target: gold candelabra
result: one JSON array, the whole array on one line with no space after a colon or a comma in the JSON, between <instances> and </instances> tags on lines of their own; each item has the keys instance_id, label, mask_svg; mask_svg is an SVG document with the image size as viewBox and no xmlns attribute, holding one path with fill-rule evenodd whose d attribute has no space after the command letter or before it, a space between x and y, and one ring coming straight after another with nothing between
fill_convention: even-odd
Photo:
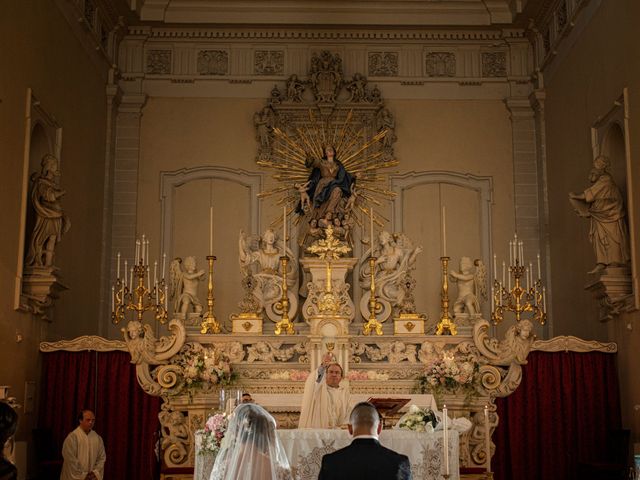
<instances>
[{"instance_id":1,"label":"gold candelabra","mask_svg":"<svg viewBox=\"0 0 640 480\"><path fill-rule=\"evenodd\" d=\"M213 268L214 262L217 258L213 255L208 255L206 258L208 262L209 269L208 280L207 307L207 311L202 320L200 333L204 334L209 333L217 334L221 332L220 325L216 319L213 310L214 306L213 283Z\"/></svg>"},{"instance_id":2,"label":"gold candelabra","mask_svg":"<svg viewBox=\"0 0 640 480\"><path fill-rule=\"evenodd\" d=\"M132 311L137 318L141 322L146 311L154 311L156 320L163 324L168 321L168 297L167 286L164 279L166 256L163 256L162 277L158 282L157 273L157 260L154 264L154 280L152 289L151 282L151 275L149 261L149 242L143 234L142 240L136 240L134 264L129 270L128 261L124 260L124 278L120 274L120 266L121 254L117 253L117 277L111 293L111 317L112 323L117 324L125 319L126 311Z\"/></svg>"},{"instance_id":3,"label":"gold candelabra","mask_svg":"<svg viewBox=\"0 0 640 480\"><path fill-rule=\"evenodd\" d=\"M282 272L282 299L275 304L276 309L280 309L282 312L281 320L276 323L274 334L279 335L284 331L288 334L294 334L295 330L292 323L289 318L289 305L287 281L288 256L284 255L280 257Z\"/></svg>"},{"instance_id":4,"label":"gold candelabra","mask_svg":"<svg viewBox=\"0 0 640 480\"><path fill-rule=\"evenodd\" d=\"M448 267L449 257L446 256L441 257L442 269L442 278L443 278L441 294L441 318L436 330L436 335L457 335L457 328L449 314L448 280Z\"/></svg>"},{"instance_id":5,"label":"gold candelabra","mask_svg":"<svg viewBox=\"0 0 640 480\"><path fill-rule=\"evenodd\" d=\"M373 256L369 256L370 276L370 298L368 304L370 314L368 320L363 327L363 334L368 336L373 329L377 335L383 335L382 324L376 317L376 313L380 312L382 308L382 304L377 301L375 290L375 263L377 258Z\"/></svg>"},{"instance_id":6,"label":"gold candelabra","mask_svg":"<svg viewBox=\"0 0 640 480\"><path fill-rule=\"evenodd\" d=\"M504 319L504 313L510 311L515 314L516 322L520 321L523 314L528 312L532 314L532 319L537 321L543 326L546 322L547 317L546 310L546 288L542 286L540 262L540 254L537 255L537 263L538 271L537 279L534 280L532 263L526 265L523 254L524 250L523 242L517 238L517 233L509 243L510 258L508 283L506 280L506 264L502 261L502 282L497 279L497 263L495 254L493 261L494 278L491 290L491 316L493 324L496 325ZM524 276L526 285L521 281Z\"/></svg>"}]
</instances>

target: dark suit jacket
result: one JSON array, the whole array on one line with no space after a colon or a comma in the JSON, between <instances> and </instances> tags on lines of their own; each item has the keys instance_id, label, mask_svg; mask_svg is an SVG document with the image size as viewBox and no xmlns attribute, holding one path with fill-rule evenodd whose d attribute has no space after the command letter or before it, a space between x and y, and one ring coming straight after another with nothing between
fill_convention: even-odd
<instances>
[{"instance_id":1,"label":"dark suit jacket","mask_svg":"<svg viewBox=\"0 0 640 480\"><path fill-rule=\"evenodd\" d=\"M411 480L410 463L408 457L397 453L380 445L377 440L369 438L357 439L352 440L351 445L326 455L322 459L322 464L318 480Z\"/></svg>"}]
</instances>

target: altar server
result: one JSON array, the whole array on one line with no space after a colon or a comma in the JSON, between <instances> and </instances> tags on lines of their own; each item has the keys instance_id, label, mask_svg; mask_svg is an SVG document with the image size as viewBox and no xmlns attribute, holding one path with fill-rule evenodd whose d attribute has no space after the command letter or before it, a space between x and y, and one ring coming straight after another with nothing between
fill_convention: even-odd
<instances>
[{"instance_id":1,"label":"altar server","mask_svg":"<svg viewBox=\"0 0 640 480\"><path fill-rule=\"evenodd\" d=\"M104 467L106 456L102 438L93 430L95 419L94 413L90 410L83 410L78 417L79 426L67 436L63 444L62 453L64 461L60 480L102 480L104 476Z\"/></svg>"}]
</instances>

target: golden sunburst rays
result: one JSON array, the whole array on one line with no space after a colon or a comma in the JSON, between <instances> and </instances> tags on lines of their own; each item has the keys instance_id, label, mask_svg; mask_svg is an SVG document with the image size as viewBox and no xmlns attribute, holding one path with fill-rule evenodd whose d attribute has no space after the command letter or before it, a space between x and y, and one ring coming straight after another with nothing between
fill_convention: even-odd
<instances>
[{"instance_id":1,"label":"golden sunburst rays","mask_svg":"<svg viewBox=\"0 0 640 480\"><path fill-rule=\"evenodd\" d=\"M323 117L312 109L308 110L308 118L297 125L273 129L271 156L257 160L258 165L274 170L273 177L280 185L259 194L260 198L274 197L277 205L286 207L287 214L291 215L296 211L300 198L300 194L309 178L311 171L305 164L308 160L323 158L326 146L333 146L336 157L350 174L356 177L355 199L352 203L353 220L355 224L362 228L369 222L364 220L369 217L372 206L381 206L396 195L386 187L387 176L381 171L398 165L398 161L392 158L384 147L384 139L389 132L385 129L378 132L372 132L371 122L361 121L356 122L354 111L350 109L346 114ZM374 214L374 222L381 227L388 221L378 210ZM272 227L281 225L283 219L280 217L270 223ZM301 220L301 216L296 216L295 224Z\"/></svg>"}]
</instances>

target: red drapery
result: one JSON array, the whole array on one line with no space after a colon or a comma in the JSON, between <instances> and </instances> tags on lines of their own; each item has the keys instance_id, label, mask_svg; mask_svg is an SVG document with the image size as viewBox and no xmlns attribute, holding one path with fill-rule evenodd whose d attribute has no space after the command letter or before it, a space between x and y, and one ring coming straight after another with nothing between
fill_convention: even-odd
<instances>
[{"instance_id":1,"label":"red drapery","mask_svg":"<svg viewBox=\"0 0 640 480\"><path fill-rule=\"evenodd\" d=\"M96 430L103 438L107 455L105 470L105 480L121 480L125 479L150 480L157 479L159 470L155 450L159 427L158 414L160 410L160 399L144 393L137 382L135 368L131 363L129 352L75 352L58 351L43 354L42 383L38 427L51 429L55 445L59 450L67 434L77 426L76 416L81 408L94 409L96 416Z\"/></svg>"},{"instance_id":2,"label":"red drapery","mask_svg":"<svg viewBox=\"0 0 640 480\"><path fill-rule=\"evenodd\" d=\"M619 389L615 355L597 352L582 353L568 352L549 353L533 351L528 358L528 364L524 366L522 383L511 396L496 401L500 420L493 439L496 445L496 453L492 462L496 480L577 480L576 469L578 462L593 460L605 449L608 430L620 429L621 419Z\"/></svg>"}]
</instances>

